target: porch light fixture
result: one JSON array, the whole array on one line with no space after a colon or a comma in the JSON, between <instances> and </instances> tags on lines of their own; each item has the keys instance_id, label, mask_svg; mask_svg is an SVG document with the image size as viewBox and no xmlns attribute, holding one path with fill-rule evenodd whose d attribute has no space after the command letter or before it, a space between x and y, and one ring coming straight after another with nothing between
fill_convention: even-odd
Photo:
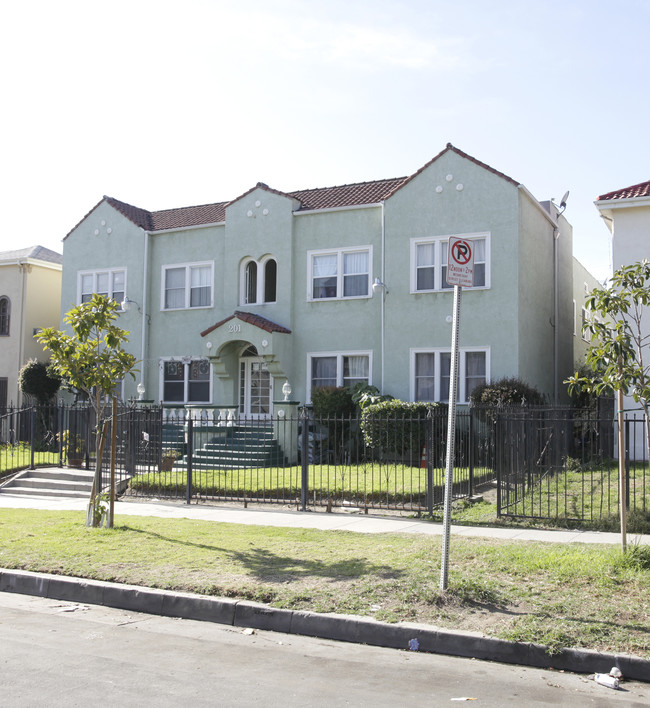
<instances>
[{"instance_id":1,"label":"porch light fixture","mask_svg":"<svg viewBox=\"0 0 650 708\"><path fill-rule=\"evenodd\" d=\"M127 296L125 296L124 300L119 304L123 312L127 312L130 311L132 306L135 305L138 312L142 314L142 310L139 304L135 301L131 299ZM144 313L146 314L148 324L151 324L151 317L148 313Z\"/></svg>"},{"instance_id":2,"label":"porch light fixture","mask_svg":"<svg viewBox=\"0 0 650 708\"><path fill-rule=\"evenodd\" d=\"M374 294L381 292L385 295L389 293L388 289L384 282L383 282L377 277L374 281L372 286Z\"/></svg>"},{"instance_id":3,"label":"porch light fixture","mask_svg":"<svg viewBox=\"0 0 650 708\"><path fill-rule=\"evenodd\" d=\"M289 401L289 397L292 393L292 389L288 381L289 380L286 380L282 387L282 393L284 394L284 398L283 400L287 402Z\"/></svg>"},{"instance_id":4,"label":"porch light fixture","mask_svg":"<svg viewBox=\"0 0 650 708\"><path fill-rule=\"evenodd\" d=\"M131 309L132 305L135 305L140 311L140 307L139 304L135 301L134 301L127 296L126 296L124 300L120 303L121 309L126 312L127 312Z\"/></svg>"}]
</instances>

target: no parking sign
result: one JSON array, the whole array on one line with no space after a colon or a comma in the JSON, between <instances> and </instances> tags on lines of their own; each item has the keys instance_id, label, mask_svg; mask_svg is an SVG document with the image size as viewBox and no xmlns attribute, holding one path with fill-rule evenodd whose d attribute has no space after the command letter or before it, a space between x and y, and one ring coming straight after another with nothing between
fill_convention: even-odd
<instances>
[{"instance_id":1,"label":"no parking sign","mask_svg":"<svg viewBox=\"0 0 650 708\"><path fill-rule=\"evenodd\" d=\"M449 285L457 285L465 287L473 287L474 262L474 251L472 241L466 239L454 237L450 237L448 248L447 269L446 280Z\"/></svg>"}]
</instances>

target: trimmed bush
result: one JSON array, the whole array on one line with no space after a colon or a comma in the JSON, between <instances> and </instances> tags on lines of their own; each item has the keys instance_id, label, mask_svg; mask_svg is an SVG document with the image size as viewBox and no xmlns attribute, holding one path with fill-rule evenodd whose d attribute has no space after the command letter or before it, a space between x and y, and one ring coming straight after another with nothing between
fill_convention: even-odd
<instances>
[{"instance_id":1,"label":"trimmed bush","mask_svg":"<svg viewBox=\"0 0 650 708\"><path fill-rule=\"evenodd\" d=\"M312 391L313 416L318 419L350 417L356 415L357 407L352 397L352 393L350 389L345 387L322 387Z\"/></svg>"},{"instance_id":2,"label":"trimmed bush","mask_svg":"<svg viewBox=\"0 0 650 708\"><path fill-rule=\"evenodd\" d=\"M361 424L365 445L371 448L380 449L388 453L403 455L412 450L417 450L425 444L427 416L430 409L447 410L447 405L437 403L405 402L398 400L389 400L367 406L362 413Z\"/></svg>"},{"instance_id":3,"label":"trimmed bush","mask_svg":"<svg viewBox=\"0 0 650 708\"><path fill-rule=\"evenodd\" d=\"M504 378L491 383L487 383L476 386L473 390L470 397L472 403L489 406L530 405L543 405L545 401L544 397L536 388L517 378Z\"/></svg>"}]
</instances>

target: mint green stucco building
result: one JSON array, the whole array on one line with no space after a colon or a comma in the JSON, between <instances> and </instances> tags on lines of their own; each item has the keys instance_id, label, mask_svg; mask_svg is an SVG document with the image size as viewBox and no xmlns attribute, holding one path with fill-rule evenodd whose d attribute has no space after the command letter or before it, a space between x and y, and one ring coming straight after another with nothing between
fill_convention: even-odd
<instances>
[{"instance_id":1,"label":"mint green stucco building","mask_svg":"<svg viewBox=\"0 0 650 708\"><path fill-rule=\"evenodd\" d=\"M123 398L137 397L136 383L143 384L145 398L172 404L201 404L227 408L252 417L270 415L286 380L291 384L293 401L309 402L313 387L366 381L402 400L446 400L451 340L452 289L445 282L448 237L462 236L473 241L475 257L474 287L463 289L461 319L459 401L465 402L476 383L515 375L538 387L551 400L565 397L564 379L573 371L574 359L572 228L551 202L539 203L521 184L448 144L441 153L410 177L286 193L260 183L232 201L151 213L105 196L64 239L62 313L99 291L129 304L120 315L120 325L130 332L129 347L140 361L138 380L123 382Z\"/></svg>"}]
</instances>

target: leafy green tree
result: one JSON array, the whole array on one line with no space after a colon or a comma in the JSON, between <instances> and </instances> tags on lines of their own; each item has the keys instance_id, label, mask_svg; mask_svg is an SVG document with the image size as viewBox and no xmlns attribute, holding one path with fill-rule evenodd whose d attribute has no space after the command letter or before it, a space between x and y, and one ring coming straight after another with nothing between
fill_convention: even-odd
<instances>
[{"instance_id":1,"label":"leafy green tree","mask_svg":"<svg viewBox=\"0 0 650 708\"><path fill-rule=\"evenodd\" d=\"M89 503L87 525L98 526L101 518L101 471L103 451L108 429L108 407L113 397L115 386L129 374L134 378L135 357L122 347L128 340L128 332L115 325L117 303L108 297L94 294L91 300L73 308L64 317L62 321L72 329L72 335L49 327L41 331L37 339L51 354L52 366L72 387L86 394L96 416L96 456L95 479Z\"/></svg>"}]
</instances>

